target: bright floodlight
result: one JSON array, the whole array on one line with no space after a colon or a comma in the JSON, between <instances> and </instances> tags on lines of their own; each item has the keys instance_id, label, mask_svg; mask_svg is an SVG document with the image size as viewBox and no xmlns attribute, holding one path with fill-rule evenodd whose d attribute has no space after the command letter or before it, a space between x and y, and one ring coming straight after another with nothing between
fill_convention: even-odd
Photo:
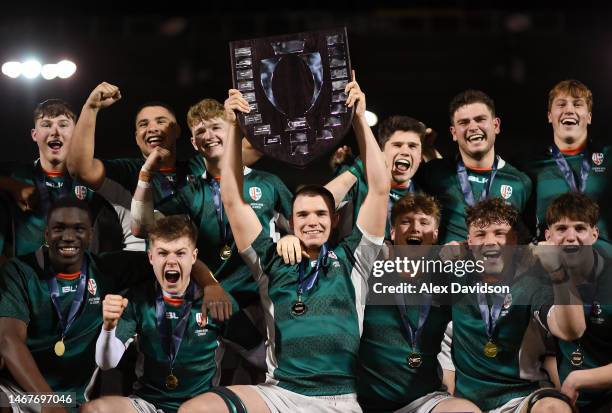
<instances>
[{"instance_id":1,"label":"bright floodlight","mask_svg":"<svg viewBox=\"0 0 612 413\"><path fill-rule=\"evenodd\" d=\"M377 124L378 120L378 118L376 114L367 110L366 109L365 114L366 120L369 126L371 127Z\"/></svg>"},{"instance_id":2,"label":"bright floodlight","mask_svg":"<svg viewBox=\"0 0 612 413\"><path fill-rule=\"evenodd\" d=\"M19 62L14 61L10 61L5 63L2 65L2 72L3 74L12 78L16 78L20 76L22 72L22 64Z\"/></svg>"},{"instance_id":3,"label":"bright floodlight","mask_svg":"<svg viewBox=\"0 0 612 413\"><path fill-rule=\"evenodd\" d=\"M22 64L22 72L23 76L29 79L33 79L40 75L41 67L41 63L36 60L31 59L27 61Z\"/></svg>"},{"instance_id":4,"label":"bright floodlight","mask_svg":"<svg viewBox=\"0 0 612 413\"><path fill-rule=\"evenodd\" d=\"M56 78L58 76L58 72L57 65L55 64L45 64L44 66L43 64L41 71L41 75L44 79L49 80Z\"/></svg>"},{"instance_id":5,"label":"bright floodlight","mask_svg":"<svg viewBox=\"0 0 612 413\"><path fill-rule=\"evenodd\" d=\"M73 75L76 71L76 64L68 60L63 60L59 62L58 61L57 66L58 76L63 79L67 78Z\"/></svg>"}]
</instances>

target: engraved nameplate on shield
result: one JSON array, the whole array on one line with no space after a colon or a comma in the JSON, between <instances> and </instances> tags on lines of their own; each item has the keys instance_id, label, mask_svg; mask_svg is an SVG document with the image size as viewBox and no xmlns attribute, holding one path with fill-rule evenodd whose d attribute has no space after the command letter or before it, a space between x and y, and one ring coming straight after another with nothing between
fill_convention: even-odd
<instances>
[{"instance_id":1,"label":"engraved nameplate on shield","mask_svg":"<svg viewBox=\"0 0 612 413\"><path fill-rule=\"evenodd\" d=\"M346 28L230 42L233 87L241 92L250 105L251 113L238 115L239 124L246 137L256 149L273 158L298 166L303 166L330 153L339 143L350 128L354 109L345 107L346 96L344 89L351 77L351 67Z\"/></svg>"}]
</instances>

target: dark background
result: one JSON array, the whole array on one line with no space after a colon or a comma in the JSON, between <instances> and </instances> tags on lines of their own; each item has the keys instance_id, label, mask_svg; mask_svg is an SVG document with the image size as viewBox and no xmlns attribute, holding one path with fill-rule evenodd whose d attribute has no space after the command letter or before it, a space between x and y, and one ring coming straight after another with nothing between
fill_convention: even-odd
<instances>
[{"instance_id":1,"label":"dark background","mask_svg":"<svg viewBox=\"0 0 612 413\"><path fill-rule=\"evenodd\" d=\"M324 4L304 3L298 8L283 7L258 11L251 3L231 3L232 7L212 9L207 3L195 3L182 7L152 9L135 2L127 12L115 4L98 2L100 10L87 10L79 15L73 8L69 12L24 5L18 12L0 16L0 61L23 60L30 55L48 63L70 58L78 65L77 73L69 79L12 79L0 74L0 93L3 149L0 153L0 161L28 161L35 158L36 148L30 137L33 109L38 102L55 96L67 100L78 112L91 90L102 80L120 86L123 99L99 115L96 145L96 157L137 156L133 119L135 108L146 100L163 100L175 107L183 132L178 152L185 157L191 154L185 119L186 109L201 98L210 97L223 101L231 84L228 43L235 40L345 26L348 30L351 58L359 82L366 94L368 109L383 117L393 114L405 114L418 118L438 132L437 147L446 156L452 156L455 148L448 131L448 103L455 94L466 88L482 89L496 101L502 132L498 137L498 153L511 160L532 152L552 139L552 133L546 119L548 90L561 79L576 78L587 84L594 92L593 124L589 135L604 143L610 134L609 109L612 105L612 88L608 85L612 74L612 15L607 8L575 8L541 7L534 9L511 7L485 8L462 2L421 2L411 6L379 3L369 7L338 3L332 8L323 9ZM288 173L286 167L264 162L263 167L277 171L292 186L294 178L304 179L304 174ZM328 172L320 162L310 167L308 176L313 180L326 179ZM345 143L353 144L354 138L349 133Z\"/></svg>"}]
</instances>

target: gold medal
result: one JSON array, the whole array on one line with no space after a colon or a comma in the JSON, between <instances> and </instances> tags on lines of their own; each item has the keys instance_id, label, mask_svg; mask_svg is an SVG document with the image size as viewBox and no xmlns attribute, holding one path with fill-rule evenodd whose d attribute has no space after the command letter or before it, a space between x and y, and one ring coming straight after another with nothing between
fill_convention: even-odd
<instances>
[{"instance_id":1,"label":"gold medal","mask_svg":"<svg viewBox=\"0 0 612 413\"><path fill-rule=\"evenodd\" d=\"M487 357L491 358L495 358L498 353L499 348L498 347L498 346L491 341L488 341L484 346L484 355Z\"/></svg>"},{"instance_id":2,"label":"gold medal","mask_svg":"<svg viewBox=\"0 0 612 413\"><path fill-rule=\"evenodd\" d=\"M571 364L575 367L580 367L583 363L584 358L582 352L578 349L572 353L570 359Z\"/></svg>"},{"instance_id":3,"label":"gold medal","mask_svg":"<svg viewBox=\"0 0 612 413\"><path fill-rule=\"evenodd\" d=\"M292 305L291 310L291 314L295 316L300 316L306 313L308 308L306 304L300 300L299 299Z\"/></svg>"},{"instance_id":4,"label":"gold medal","mask_svg":"<svg viewBox=\"0 0 612 413\"><path fill-rule=\"evenodd\" d=\"M65 351L65 345L62 338L61 340L56 342L54 347L54 351L55 353L58 357L62 357L64 355Z\"/></svg>"},{"instance_id":5,"label":"gold medal","mask_svg":"<svg viewBox=\"0 0 612 413\"><path fill-rule=\"evenodd\" d=\"M167 389L172 390L176 389L178 386L178 384L179 382L177 377L171 373L166 378L165 384Z\"/></svg>"},{"instance_id":6,"label":"gold medal","mask_svg":"<svg viewBox=\"0 0 612 413\"><path fill-rule=\"evenodd\" d=\"M230 247L227 245L225 245L221 248L220 253L220 258L224 261L228 260L231 256L232 255L232 251Z\"/></svg>"},{"instance_id":7,"label":"gold medal","mask_svg":"<svg viewBox=\"0 0 612 413\"><path fill-rule=\"evenodd\" d=\"M408 363L411 368L417 368L421 366L422 362L422 358L420 354L415 352L413 352L408 355L407 359Z\"/></svg>"}]
</instances>

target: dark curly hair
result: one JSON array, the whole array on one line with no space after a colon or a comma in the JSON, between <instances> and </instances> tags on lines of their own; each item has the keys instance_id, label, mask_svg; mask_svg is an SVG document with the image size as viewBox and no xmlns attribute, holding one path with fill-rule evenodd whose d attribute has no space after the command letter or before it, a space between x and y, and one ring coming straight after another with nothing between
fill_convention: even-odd
<instances>
[{"instance_id":1,"label":"dark curly hair","mask_svg":"<svg viewBox=\"0 0 612 413\"><path fill-rule=\"evenodd\" d=\"M473 206L466 208L466 224L468 228L472 225L475 225L481 228L494 224L500 224L505 223L509 224L512 228L516 228L519 221L519 214L516 208L511 205L507 204L500 198L491 198L480 201Z\"/></svg>"}]
</instances>

